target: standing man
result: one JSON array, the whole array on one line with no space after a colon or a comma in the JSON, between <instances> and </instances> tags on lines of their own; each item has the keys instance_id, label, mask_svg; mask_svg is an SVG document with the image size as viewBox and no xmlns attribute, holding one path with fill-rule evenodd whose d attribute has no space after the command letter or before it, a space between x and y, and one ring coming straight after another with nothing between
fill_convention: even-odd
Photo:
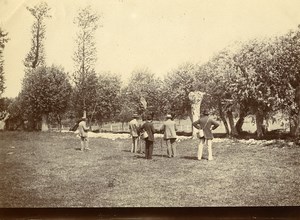
<instances>
[{"instance_id":1,"label":"standing man","mask_svg":"<svg viewBox=\"0 0 300 220\"><path fill-rule=\"evenodd\" d=\"M210 118L209 119L209 114L208 110L204 110L200 119L196 121L192 124L195 128L199 129L203 129L204 135L204 137L200 138L200 142L198 148L198 156L197 154L198 160L201 160L202 156L203 147L204 143L208 148L208 160L213 160L212 151L212 147L213 135L211 130L215 130L219 125L219 123Z\"/></svg>"},{"instance_id":2,"label":"standing man","mask_svg":"<svg viewBox=\"0 0 300 220\"><path fill-rule=\"evenodd\" d=\"M177 153L176 152L176 137L177 139L176 130L176 123L172 120L172 116L169 114L166 115L166 120L163 124L162 128L161 129L164 133L164 140L166 141L167 149L167 153L169 158L174 157L176 157Z\"/></svg>"},{"instance_id":3,"label":"standing man","mask_svg":"<svg viewBox=\"0 0 300 220\"><path fill-rule=\"evenodd\" d=\"M138 145L139 129L137 120L138 116L137 114L133 114L132 118L134 118L129 122L129 126L130 134L132 138L132 143L131 152L136 154Z\"/></svg>"},{"instance_id":4,"label":"standing man","mask_svg":"<svg viewBox=\"0 0 300 220\"><path fill-rule=\"evenodd\" d=\"M79 131L79 135L81 139L81 151L87 150L91 150L90 149L88 145L88 130L89 130L86 125L86 117L82 117L81 121L78 126Z\"/></svg>"},{"instance_id":5,"label":"standing man","mask_svg":"<svg viewBox=\"0 0 300 220\"><path fill-rule=\"evenodd\" d=\"M155 130L152 121L152 117L148 115L147 120L141 127L141 128L145 133L146 131L148 136L149 137L145 138L145 158L148 159L152 159L153 150L154 136Z\"/></svg>"}]
</instances>

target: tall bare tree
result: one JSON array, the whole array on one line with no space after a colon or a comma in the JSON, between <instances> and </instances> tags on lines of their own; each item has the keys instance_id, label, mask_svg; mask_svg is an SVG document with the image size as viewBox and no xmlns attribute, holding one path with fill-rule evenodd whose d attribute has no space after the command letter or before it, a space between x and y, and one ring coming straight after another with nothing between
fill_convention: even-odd
<instances>
[{"instance_id":1,"label":"tall bare tree","mask_svg":"<svg viewBox=\"0 0 300 220\"><path fill-rule=\"evenodd\" d=\"M27 9L31 14L34 18L34 22L31 29L32 35L31 44L31 48L24 61L24 64L26 68L33 69L39 66L44 64L45 60L44 46L44 42L46 30L45 19L52 17L49 13L50 9L51 9L46 2L42 2L32 7L34 8L28 7L27 8Z\"/></svg>"},{"instance_id":2,"label":"tall bare tree","mask_svg":"<svg viewBox=\"0 0 300 220\"><path fill-rule=\"evenodd\" d=\"M89 87L89 78L95 74L94 68L97 59L97 55L95 35L100 17L97 13L92 10L91 6L87 6L87 7L80 9L77 16L74 20L74 24L76 24L78 28L76 39L76 50L74 53L73 59L75 67L75 71L73 75L74 82L79 96L80 101L82 104L84 114L86 114L87 106L86 100L95 98L89 96L94 96L94 93L88 89Z\"/></svg>"},{"instance_id":3,"label":"tall bare tree","mask_svg":"<svg viewBox=\"0 0 300 220\"><path fill-rule=\"evenodd\" d=\"M2 94L3 93L5 88L4 83L5 79L4 78L4 71L3 67L4 63L3 55L3 51L5 47L5 45L8 41L10 39L6 36L9 34L0 28L0 98Z\"/></svg>"}]
</instances>

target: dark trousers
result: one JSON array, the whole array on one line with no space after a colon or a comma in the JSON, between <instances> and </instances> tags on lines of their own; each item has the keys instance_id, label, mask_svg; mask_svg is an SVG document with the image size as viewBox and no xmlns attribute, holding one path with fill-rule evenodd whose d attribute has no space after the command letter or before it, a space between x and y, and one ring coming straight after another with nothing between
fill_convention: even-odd
<instances>
[{"instance_id":1,"label":"dark trousers","mask_svg":"<svg viewBox=\"0 0 300 220\"><path fill-rule=\"evenodd\" d=\"M153 141L150 141L146 140L145 149L145 158L148 159L152 159L153 147Z\"/></svg>"}]
</instances>

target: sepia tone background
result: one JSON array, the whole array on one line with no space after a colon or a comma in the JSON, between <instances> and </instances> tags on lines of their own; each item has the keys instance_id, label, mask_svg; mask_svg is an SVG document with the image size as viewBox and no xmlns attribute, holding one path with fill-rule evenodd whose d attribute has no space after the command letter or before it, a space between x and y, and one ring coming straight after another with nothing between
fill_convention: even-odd
<instances>
[{"instance_id":1,"label":"sepia tone background","mask_svg":"<svg viewBox=\"0 0 300 220\"><path fill-rule=\"evenodd\" d=\"M299 12L300 4L299 0L289 0L285 1L277 0L229 0L225 1L217 0L165 0L161 1L147 0L83 0L79 1L69 0L47 0L48 5L51 9L52 18L46 20L46 33L45 48L47 65L62 65L66 71L71 73L74 71L72 57L74 50L76 31L76 25L72 23L79 8L90 4L102 16L100 22L102 27L98 29L96 35L98 58L95 68L97 72L108 71L122 75L122 79L125 84L130 73L138 68L147 67L154 73L161 77L184 62L205 62L215 53L238 40L243 41L248 39L272 36L285 33L290 29L296 28L300 23L300 16ZM3 97L16 97L21 87L21 81L24 75L23 61L30 48L31 26L34 19L26 9L27 6L31 7L40 1L38 0L0 0L0 26L12 36L4 51L6 87Z\"/></svg>"}]
</instances>

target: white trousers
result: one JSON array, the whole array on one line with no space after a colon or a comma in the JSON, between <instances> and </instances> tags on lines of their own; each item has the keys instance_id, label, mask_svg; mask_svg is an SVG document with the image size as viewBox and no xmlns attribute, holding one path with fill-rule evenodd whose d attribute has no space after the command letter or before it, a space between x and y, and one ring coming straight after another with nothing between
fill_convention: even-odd
<instances>
[{"instance_id":1,"label":"white trousers","mask_svg":"<svg viewBox=\"0 0 300 220\"><path fill-rule=\"evenodd\" d=\"M198 160L201 160L202 157L203 147L205 144L208 148L208 160L213 160L212 151L212 139L200 139L200 142L198 146L198 154L197 156Z\"/></svg>"}]
</instances>

